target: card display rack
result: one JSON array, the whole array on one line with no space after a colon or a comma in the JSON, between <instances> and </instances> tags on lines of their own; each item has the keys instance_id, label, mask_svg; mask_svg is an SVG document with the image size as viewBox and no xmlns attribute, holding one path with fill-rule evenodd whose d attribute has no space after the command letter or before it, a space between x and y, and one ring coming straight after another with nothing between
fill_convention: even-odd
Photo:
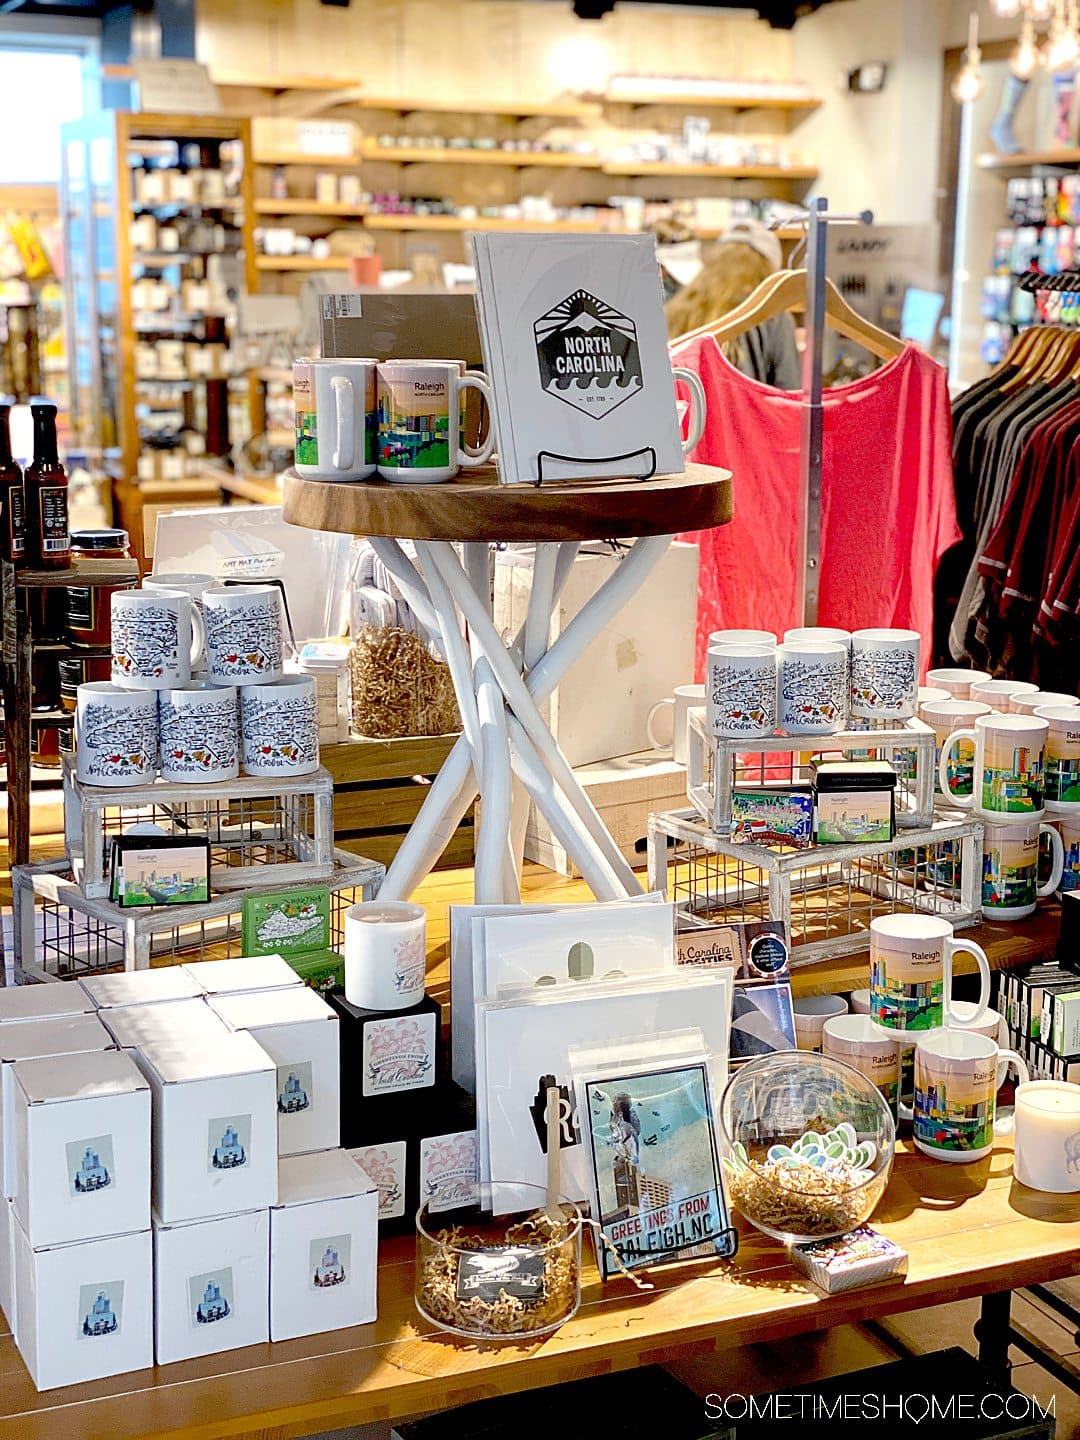
<instances>
[{"instance_id":1,"label":"card display rack","mask_svg":"<svg viewBox=\"0 0 1080 1440\"><path fill-rule=\"evenodd\" d=\"M730 834L734 791L750 791L810 782L812 757L825 752L841 754L845 760L878 759L892 764L898 774L895 795L896 826L905 829L924 829L934 821L935 735L918 717L900 721L869 722L874 728L822 735L719 738L712 736L702 715L691 713L688 720L687 793L696 810L720 835Z\"/></svg>"},{"instance_id":2,"label":"card display rack","mask_svg":"<svg viewBox=\"0 0 1080 1440\"><path fill-rule=\"evenodd\" d=\"M893 841L780 850L733 841L717 834L696 812L690 810L652 814L649 824L648 865L649 888L662 891L684 917L704 924L767 919L785 922L791 937L793 968L867 949L871 920L899 911L946 918L956 930L975 923L981 916L983 826L979 822L936 818L929 827L903 831Z\"/></svg>"},{"instance_id":3,"label":"card display rack","mask_svg":"<svg viewBox=\"0 0 1080 1440\"><path fill-rule=\"evenodd\" d=\"M157 825L169 835L207 835L211 843L211 890L235 890L255 885L324 882L333 870L333 779L323 767L307 775L275 779L247 776L206 786L162 781L127 788L90 786L77 781L73 756L64 756L65 836L68 857L88 897L103 897L109 893L110 840L138 823Z\"/></svg>"},{"instance_id":4,"label":"card display rack","mask_svg":"<svg viewBox=\"0 0 1080 1440\"><path fill-rule=\"evenodd\" d=\"M278 891L279 884L254 887L215 896L206 904L152 907L144 910L124 909L106 899L85 896L75 879L69 860L55 860L17 866L12 870L14 959L16 981L54 981L109 971L145 969L153 965L242 956L242 907L244 898ZM344 912L350 905L374 898L385 872L382 864L336 849L331 872L324 882L330 890L330 946L340 952L344 942Z\"/></svg>"}]
</instances>

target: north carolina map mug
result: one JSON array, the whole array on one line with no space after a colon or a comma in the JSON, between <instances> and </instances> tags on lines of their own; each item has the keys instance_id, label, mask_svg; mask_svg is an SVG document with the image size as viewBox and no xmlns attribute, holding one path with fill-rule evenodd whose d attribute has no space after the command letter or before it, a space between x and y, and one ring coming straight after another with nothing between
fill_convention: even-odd
<instances>
[{"instance_id":1,"label":"north carolina map mug","mask_svg":"<svg viewBox=\"0 0 1080 1440\"><path fill-rule=\"evenodd\" d=\"M835 642L799 642L778 646L778 724L781 731L790 734L811 734L836 733L844 729L847 717L848 651L844 644Z\"/></svg>"},{"instance_id":2,"label":"north carolina map mug","mask_svg":"<svg viewBox=\"0 0 1080 1440\"><path fill-rule=\"evenodd\" d=\"M211 680L240 685L262 683L279 679L282 673L283 652L280 591L275 585L240 585L236 586L213 586L203 593L205 619L208 673Z\"/></svg>"},{"instance_id":3,"label":"north carolina map mug","mask_svg":"<svg viewBox=\"0 0 1080 1440\"><path fill-rule=\"evenodd\" d=\"M142 784L154 780L158 758L157 698L153 691L123 688L106 681L79 684L76 701L76 776L79 781L91 785L118 787Z\"/></svg>"},{"instance_id":4,"label":"north carolina map mug","mask_svg":"<svg viewBox=\"0 0 1080 1440\"><path fill-rule=\"evenodd\" d=\"M202 783L231 780L239 775L239 729L237 691L234 686L206 681L159 692L159 725L162 779L171 781Z\"/></svg>"},{"instance_id":5,"label":"north carolina map mug","mask_svg":"<svg viewBox=\"0 0 1080 1440\"><path fill-rule=\"evenodd\" d=\"M954 952L964 949L976 959L980 974L980 994L973 1019L980 1018L989 1006L990 974L988 960L980 945L962 938L955 940L951 923L938 917L913 914L893 914L872 919L870 944L871 958L871 1016L875 1024L891 1031L925 1031L937 1029L954 1019L952 988Z\"/></svg>"},{"instance_id":6,"label":"north carolina map mug","mask_svg":"<svg viewBox=\"0 0 1080 1440\"><path fill-rule=\"evenodd\" d=\"M956 729L945 742L939 760L939 783L944 794L948 792L949 767L954 753L965 740L974 743L974 787L971 795L952 794L953 803L991 821L1014 815L1038 820L1044 813L1044 754L1050 724L1045 718L992 713L975 718L974 729Z\"/></svg>"},{"instance_id":7,"label":"north carolina map mug","mask_svg":"<svg viewBox=\"0 0 1080 1440\"><path fill-rule=\"evenodd\" d=\"M296 776L310 773L319 767L319 754L317 705L314 679L310 676L289 675L269 683L242 687L240 691L243 767L248 774L268 776Z\"/></svg>"},{"instance_id":8,"label":"north carolina map mug","mask_svg":"<svg viewBox=\"0 0 1080 1440\"><path fill-rule=\"evenodd\" d=\"M189 595L177 590L136 590L114 591L111 600L111 677L114 684L133 689L156 690L185 684L191 679L191 667L203 647L203 625Z\"/></svg>"},{"instance_id":9,"label":"north carolina map mug","mask_svg":"<svg viewBox=\"0 0 1080 1440\"><path fill-rule=\"evenodd\" d=\"M758 737L773 734L777 723L777 651L775 645L760 641L756 643L710 645L706 661L705 703L708 729L714 736L737 737Z\"/></svg>"},{"instance_id":10,"label":"north carolina map mug","mask_svg":"<svg viewBox=\"0 0 1080 1440\"><path fill-rule=\"evenodd\" d=\"M918 632L902 629L872 628L853 631L851 641L850 708L852 715L872 719L905 719L916 715L921 639Z\"/></svg>"}]
</instances>

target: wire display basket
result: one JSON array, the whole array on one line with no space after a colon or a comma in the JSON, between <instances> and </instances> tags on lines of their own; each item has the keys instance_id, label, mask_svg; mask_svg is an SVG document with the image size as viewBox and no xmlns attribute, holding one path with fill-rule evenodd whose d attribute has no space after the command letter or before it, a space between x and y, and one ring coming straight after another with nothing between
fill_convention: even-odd
<instances>
[{"instance_id":1,"label":"wire display basket","mask_svg":"<svg viewBox=\"0 0 1080 1440\"><path fill-rule=\"evenodd\" d=\"M159 907L142 910L123 909L110 901L85 895L73 878L68 862L56 859L12 868L15 981L54 981L118 970L144 969L152 965L237 957L243 954L241 927L243 898L279 888L277 884L228 893L205 904ZM350 905L374 898L385 874L384 865L335 849L332 874L323 882L330 890L331 948L343 949L344 912Z\"/></svg>"},{"instance_id":2,"label":"wire display basket","mask_svg":"<svg viewBox=\"0 0 1080 1440\"><path fill-rule=\"evenodd\" d=\"M111 840L137 824L153 824L169 835L208 835L211 847L211 890L218 891L270 884L278 885L328 880L333 868L333 779L323 767L305 776L274 779L249 776L205 786L160 781L124 789L83 785L75 776L73 756L64 759L65 834L68 859L87 896L108 896Z\"/></svg>"},{"instance_id":3,"label":"wire display basket","mask_svg":"<svg viewBox=\"0 0 1080 1440\"><path fill-rule=\"evenodd\" d=\"M928 827L899 834L893 842L773 849L729 840L715 833L693 810L653 814L649 821L648 874L650 889L660 890L675 903L681 919L702 924L768 919L785 922L790 937L792 966L801 966L866 949L872 919L895 912L918 912L947 919L957 930L979 919L981 899L982 826L978 821L937 819Z\"/></svg>"},{"instance_id":4,"label":"wire display basket","mask_svg":"<svg viewBox=\"0 0 1080 1440\"><path fill-rule=\"evenodd\" d=\"M726 834L731 830L733 793L737 790L753 791L811 782L811 763L815 755L838 752L845 760L887 760L896 771L895 808L897 828L923 829L934 821L935 733L918 718L899 721L865 721L866 729L850 729L837 734L734 739L713 737L702 714L691 712L688 719L687 794L695 809L717 833Z\"/></svg>"}]
</instances>

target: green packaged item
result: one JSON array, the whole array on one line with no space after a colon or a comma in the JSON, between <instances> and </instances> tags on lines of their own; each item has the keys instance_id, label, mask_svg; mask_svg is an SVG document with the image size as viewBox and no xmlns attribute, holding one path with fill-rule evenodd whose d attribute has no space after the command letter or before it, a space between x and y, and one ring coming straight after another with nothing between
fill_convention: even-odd
<instances>
[{"instance_id":1,"label":"green packaged item","mask_svg":"<svg viewBox=\"0 0 1080 1440\"><path fill-rule=\"evenodd\" d=\"M331 943L329 889L324 886L305 886L244 897L242 911L242 944L245 957L279 953L286 958L314 951L327 950Z\"/></svg>"},{"instance_id":2,"label":"green packaged item","mask_svg":"<svg viewBox=\"0 0 1080 1440\"><path fill-rule=\"evenodd\" d=\"M324 949L286 957L287 963L306 985L322 994L334 989L344 989L344 958L333 950Z\"/></svg>"}]
</instances>

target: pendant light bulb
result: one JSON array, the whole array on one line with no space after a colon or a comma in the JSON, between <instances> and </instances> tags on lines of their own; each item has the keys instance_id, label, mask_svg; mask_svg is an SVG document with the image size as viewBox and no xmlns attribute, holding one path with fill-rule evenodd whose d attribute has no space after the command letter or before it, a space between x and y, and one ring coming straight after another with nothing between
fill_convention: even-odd
<instances>
[{"instance_id":1,"label":"pendant light bulb","mask_svg":"<svg viewBox=\"0 0 1080 1440\"><path fill-rule=\"evenodd\" d=\"M978 14L973 11L969 17L968 43L963 55L962 65L951 86L951 92L954 99L961 104L973 102L981 96L984 88L984 81L981 69L981 52L978 45Z\"/></svg>"},{"instance_id":2,"label":"pendant light bulb","mask_svg":"<svg viewBox=\"0 0 1080 1440\"><path fill-rule=\"evenodd\" d=\"M1033 75L1041 62L1041 56L1036 40L1034 25L1029 15L1025 15L1016 49L1013 53L1010 62L1011 71L1018 79L1029 80Z\"/></svg>"},{"instance_id":3,"label":"pendant light bulb","mask_svg":"<svg viewBox=\"0 0 1080 1440\"><path fill-rule=\"evenodd\" d=\"M1042 23L1048 20L1052 14L1054 7L1053 0L1029 0L1026 9L1028 14L1034 23Z\"/></svg>"},{"instance_id":4,"label":"pendant light bulb","mask_svg":"<svg viewBox=\"0 0 1080 1440\"><path fill-rule=\"evenodd\" d=\"M991 0L991 9L996 17L1006 20L1013 20L1021 13L1021 0Z\"/></svg>"},{"instance_id":5,"label":"pendant light bulb","mask_svg":"<svg viewBox=\"0 0 1080 1440\"><path fill-rule=\"evenodd\" d=\"M1075 31L1066 20L1064 13L1064 6L1059 6L1059 12L1056 16L1046 45L1045 60L1049 70L1056 72L1072 69L1080 56L1080 42Z\"/></svg>"}]
</instances>

